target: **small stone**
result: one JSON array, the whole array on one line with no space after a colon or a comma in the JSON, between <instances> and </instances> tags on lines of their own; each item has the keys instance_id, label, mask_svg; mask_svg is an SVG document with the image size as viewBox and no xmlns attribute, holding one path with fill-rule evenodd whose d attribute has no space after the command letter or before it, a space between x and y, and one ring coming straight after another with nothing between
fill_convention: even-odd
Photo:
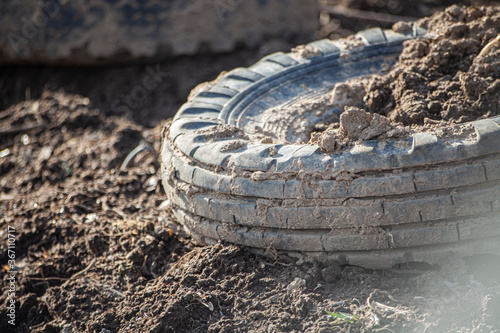
<instances>
[{"instance_id":1,"label":"small stone","mask_svg":"<svg viewBox=\"0 0 500 333\"><path fill-rule=\"evenodd\" d=\"M157 238L167 241L165 240L169 240L173 233L174 232L170 229L166 229L162 226L157 225L155 228L154 232L155 232Z\"/></svg>"},{"instance_id":2,"label":"small stone","mask_svg":"<svg viewBox=\"0 0 500 333\"><path fill-rule=\"evenodd\" d=\"M51 156L53 151L52 147L48 146L44 146L39 152L38 157L37 155L37 160L41 162L48 160Z\"/></svg>"},{"instance_id":3,"label":"small stone","mask_svg":"<svg viewBox=\"0 0 500 333\"><path fill-rule=\"evenodd\" d=\"M306 280L301 278L296 277L287 287L287 290L290 291L296 290L300 288L302 288L306 286Z\"/></svg>"},{"instance_id":4,"label":"small stone","mask_svg":"<svg viewBox=\"0 0 500 333\"><path fill-rule=\"evenodd\" d=\"M455 4L451 6L447 8L446 8L445 12L449 14L450 16L454 17L458 17L462 13L462 9L457 5Z\"/></svg>"},{"instance_id":5,"label":"small stone","mask_svg":"<svg viewBox=\"0 0 500 333\"><path fill-rule=\"evenodd\" d=\"M410 32L412 29L412 23L410 22L400 21L398 22L396 22L392 27L393 32L402 33Z\"/></svg>"},{"instance_id":6,"label":"small stone","mask_svg":"<svg viewBox=\"0 0 500 333\"><path fill-rule=\"evenodd\" d=\"M316 143L322 151L327 152L338 152L344 145L344 137L340 134L338 129L328 128L328 129L312 138L312 142Z\"/></svg>"},{"instance_id":7,"label":"small stone","mask_svg":"<svg viewBox=\"0 0 500 333\"><path fill-rule=\"evenodd\" d=\"M158 207L158 209L164 210L165 209L169 208L170 206L170 200L166 200L162 202Z\"/></svg>"},{"instance_id":8,"label":"small stone","mask_svg":"<svg viewBox=\"0 0 500 333\"><path fill-rule=\"evenodd\" d=\"M95 213L90 213L92 214L87 214L85 217L85 223L91 224L91 223L95 222L97 218L97 214Z\"/></svg>"},{"instance_id":9,"label":"small stone","mask_svg":"<svg viewBox=\"0 0 500 333\"><path fill-rule=\"evenodd\" d=\"M362 131L370 125L371 118L369 113L361 109L354 107L348 107L340 116L340 129L348 138L352 140L356 140L360 138Z\"/></svg>"},{"instance_id":10,"label":"small stone","mask_svg":"<svg viewBox=\"0 0 500 333\"><path fill-rule=\"evenodd\" d=\"M348 139L355 140L368 140L380 135L388 131L392 128L389 119L378 114L371 114L363 110L356 107L346 107L346 109L340 116L340 130L346 135Z\"/></svg>"},{"instance_id":11,"label":"small stone","mask_svg":"<svg viewBox=\"0 0 500 333\"><path fill-rule=\"evenodd\" d=\"M165 228L169 229L173 232L171 233L178 235L181 231L182 228L177 224L171 221L169 221L165 224Z\"/></svg>"},{"instance_id":12,"label":"small stone","mask_svg":"<svg viewBox=\"0 0 500 333\"><path fill-rule=\"evenodd\" d=\"M143 187L144 187L146 192L151 192L155 190L158 184L159 178L154 175L147 179L146 182Z\"/></svg>"},{"instance_id":13,"label":"small stone","mask_svg":"<svg viewBox=\"0 0 500 333\"><path fill-rule=\"evenodd\" d=\"M273 146L269 148L269 155L272 157L278 155L278 152L276 147L274 146Z\"/></svg>"}]
</instances>

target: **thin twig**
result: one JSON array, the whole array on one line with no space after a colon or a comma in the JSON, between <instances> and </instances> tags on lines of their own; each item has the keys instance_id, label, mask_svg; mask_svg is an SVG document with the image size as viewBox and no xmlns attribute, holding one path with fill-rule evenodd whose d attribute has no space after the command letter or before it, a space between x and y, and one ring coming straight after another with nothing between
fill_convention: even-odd
<instances>
[{"instance_id":1,"label":"thin twig","mask_svg":"<svg viewBox=\"0 0 500 333\"><path fill-rule=\"evenodd\" d=\"M55 277L33 277L27 276L28 279L33 280L45 281L50 280L69 280L69 278Z\"/></svg>"},{"instance_id":2,"label":"thin twig","mask_svg":"<svg viewBox=\"0 0 500 333\"><path fill-rule=\"evenodd\" d=\"M122 211L116 208L110 208L105 212L111 212L119 216L124 220L127 218L126 214Z\"/></svg>"},{"instance_id":3,"label":"thin twig","mask_svg":"<svg viewBox=\"0 0 500 333\"><path fill-rule=\"evenodd\" d=\"M55 277L31 277L27 276L28 279L33 280L39 280L43 281L50 280L72 280L77 278L81 275L85 273L92 268L96 260L95 261L95 257L87 266L87 267L80 271L74 274L69 278Z\"/></svg>"},{"instance_id":4,"label":"thin twig","mask_svg":"<svg viewBox=\"0 0 500 333\"><path fill-rule=\"evenodd\" d=\"M387 311L391 311L395 313L399 313L402 314L410 312L407 310L402 310L398 309L395 307L389 306L375 301L374 304L379 307Z\"/></svg>"},{"instance_id":5,"label":"thin twig","mask_svg":"<svg viewBox=\"0 0 500 333\"><path fill-rule=\"evenodd\" d=\"M34 330L43 326L44 325L49 325L55 322L59 322L62 320L60 320L58 318L51 320L52 321L45 323L47 322L44 322L40 324L34 326L30 326L29 328L30 330ZM47 303L46 306L48 307Z\"/></svg>"},{"instance_id":6,"label":"thin twig","mask_svg":"<svg viewBox=\"0 0 500 333\"><path fill-rule=\"evenodd\" d=\"M69 279L74 279L90 270L95 263L96 259L95 258L91 260L91 261L86 268L72 275Z\"/></svg>"},{"instance_id":7,"label":"thin twig","mask_svg":"<svg viewBox=\"0 0 500 333\"><path fill-rule=\"evenodd\" d=\"M148 144L141 144L135 148L128 154L120 167L121 172L122 171L126 170L126 169L128 165L134 158L137 154L145 150L156 154L152 147Z\"/></svg>"},{"instance_id":8,"label":"thin twig","mask_svg":"<svg viewBox=\"0 0 500 333\"><path fill-rule=\"evenodd\" d=\"M43 322L41 323L33 326L29 326L29 330L34 330L41 327L47 323Z\"/></svg>"},{"instance_id":9,"label":"thin twig","mask_svg":"<svg viewBox=\"0 0 500 333\"><path fill-rule=\"evenodd\" d=\"M26 126L15 127L7 128L9 129L0 130L0 136L10 135L19 133L26 132L36 129L38 129L44 126L44 124L38 124L34 125Z\"/></svg>"},{"instance_id":10,"label":"thin twig","mask_svg":"<svg viewBox=\"0 0 500 333\"><path fill-rule=\"evenodd\" d=\"M97 210L91 207L81 204L75 204L74 206L77 208L79 208L84 211L88 213L90 212L92 213L96 213L97 211Z\"/></svg>"},{"instance_id":11,"label":"thin twig","mask_svg":"<svg viewBox=\"0 0 500 333\"><path fill-rule=\"evenodd\" d=\"M384 23L395 23L400 21L404 21L408 22L417 20L417 18L404 16L394 15L387 13L371 12L353 9L349 9L341 7L335 7L331 6L321 5L320 10L331 14L338 15L363 20L367 20L376 21Z\"/></svg>"}]
</instances>

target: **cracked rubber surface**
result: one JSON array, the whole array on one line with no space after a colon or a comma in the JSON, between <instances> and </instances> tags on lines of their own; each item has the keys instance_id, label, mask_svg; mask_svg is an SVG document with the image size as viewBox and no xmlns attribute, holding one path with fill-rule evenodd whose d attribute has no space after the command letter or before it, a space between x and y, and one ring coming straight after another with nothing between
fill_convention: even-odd
<instances>
[{"instance_id":1,"label":"cracked rubber surface","mask_svg":"<svg viewBox=\"0 0 500 333\"><path fill-rule=\"evenodd\" d=\"M334 260L368 268L387 268L400 263L419 261L435 264L450 254L466 255L500 252L500 119L496 117L472 122L477 136L473 141L456 138L439 139L434 133L418 133L409 138L396 141L368 141L334 154L321 153L315 145L260 144L238 135L209 139L205 134L207 129L228 125L235 126L245 132L248 127L263 124L262 111L304 96L331 89L335 83L357 76L378 72L396 61L404 40L421 36L426 32L419 29L407 34L400 34L376 28L357 33L365 45L348 51L337 41L322 40L308 44L319 51L314 57L302 58L294 54L277 53L266 57L247 69L239 68L227 73L208 90L199 93L179 110L168 131L164 132L162 154L162 176L165 189L179 220L198 242L209 243L221 240L260 249L273 249L313 260ZM227 149L229 144L234 144L234 149Z\"/></svg>"}]
</instances>

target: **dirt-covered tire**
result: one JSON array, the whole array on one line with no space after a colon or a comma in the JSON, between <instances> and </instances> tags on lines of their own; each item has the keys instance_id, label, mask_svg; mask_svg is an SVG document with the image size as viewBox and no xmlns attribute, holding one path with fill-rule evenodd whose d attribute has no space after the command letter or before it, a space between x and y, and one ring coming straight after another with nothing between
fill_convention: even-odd
<instances>
[{"instance_id":1,"label":"dirt-covered tire","mask_svg":"<svg viewBox=\"0 0 500 333\"><path fill-rule=\"evenodd\" d=\"M357 33L366 45L350 50L337 41L321 40L308 45L314 52L312 57L304 58L292 53L277 53L266 57L248 68L237 68L225 74L207 90L199 92L181 107L169 128L164 131L161 160L164 187L176 215L195 240L206 244L220 240L261 249L273 249L293 255L320 260L337 260L342 263L372 268L386 268L405 262L424 262L435 264L451 254L462 256L485 253L500 253L500 119L496 117L472 122L476 133L475 139L452 138L442 139L431 133L414 134L411 138L388 141L369 141L334 154L322 153L316 145L285 145L256 143L241 135L216 137L206 135L206 130L218 126L233 125L245 132L250 121L263 125L259 115L264 110L313 94L331 89L335 83L352 77L378 72L396 61L404 40L421 36L426 32L419 28L405 35L375 28Z\"/></svg>"}]
</instances>

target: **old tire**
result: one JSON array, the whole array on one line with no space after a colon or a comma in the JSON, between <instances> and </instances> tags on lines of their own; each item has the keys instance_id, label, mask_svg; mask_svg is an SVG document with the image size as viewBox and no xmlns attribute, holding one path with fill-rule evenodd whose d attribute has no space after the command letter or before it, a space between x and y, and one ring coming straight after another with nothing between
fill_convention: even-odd
<instances>
[{"instance_id":1,"label":"old tire","mask_svg":"<svg viewBox=\"0 0 500 333\"><path fill-rule=\"evenodd\" d=\"M194 239L202 243L210 243L220 240L260 249L272 249L315 260L337 260L342 263L372 268L388 268L400 263L421 262L436 264L451 254L463 256L485 253L500 253L499 188L500 172L500 118L493 118L471 122L477 135L473 142L457 138L442 140L432 133L415 134L411 138L397 141L370 141L335 154L321 153L316 145L281 145L246 142L244 138L207 138L202 131L221 124L233 125L245 131L248 118L258 122L261 111L311 93L331 89L336 82L355 76L376 72L387 63L394 63L402 48L402 41L424 34L419 28L405 35L379 29L371 29L358 33L366 45L349 51L334 41L322 40L311 43L321 53L309 58L301 58L291 54L276 53L264 58L249 68L238 68L227 73L209 89L198 93L178 111L169 129L164 131L162 153L162 176L165 189L175 214ZM235 150L226 149L229 143L234 143Z\"/></svg>"},{"instance_id":2,"label":"old tire","mask_svg":"<svg viewBox=\"0 0 500 333\"><path fill-rule=\"evenodd\" d=\"M218 53L231 51L238 45L254 47L270 36L278 37L287 34L311 34L317 30L319 10L316 0L254 0L250 1L234 0L200 1L196 0L144 1L127 0L117 1L96 0L92 1L20 0L18 1L0 1L0 10L3 14L0 31L0 63L72 64L87 65L112 64L141 61L162 60L168 57L210 52Z\"/></svg>"}]
</instances>

